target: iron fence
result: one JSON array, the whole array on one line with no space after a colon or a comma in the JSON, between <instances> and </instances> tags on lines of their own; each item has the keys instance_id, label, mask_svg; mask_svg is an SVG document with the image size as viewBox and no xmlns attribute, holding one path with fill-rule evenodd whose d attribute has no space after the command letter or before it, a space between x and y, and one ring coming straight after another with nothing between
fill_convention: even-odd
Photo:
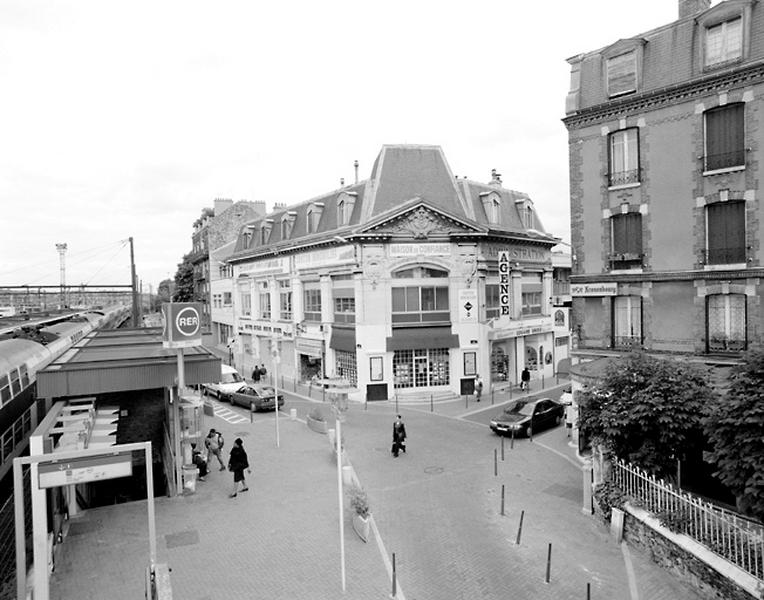
<instances>
[{"instance_id":1,"label":"iron fence","mask_svg":"<svg viewBox=\"0 0 764 600\"><path fill-rule=\"evenodd\" d=\"M625 461L619 460L613 464L612 482L634 502L660 519L669 529L689 536L716 554L757 578L760 582L764 582L764 525L677 489L672 485Z\"/></svg>"}]
</instances>

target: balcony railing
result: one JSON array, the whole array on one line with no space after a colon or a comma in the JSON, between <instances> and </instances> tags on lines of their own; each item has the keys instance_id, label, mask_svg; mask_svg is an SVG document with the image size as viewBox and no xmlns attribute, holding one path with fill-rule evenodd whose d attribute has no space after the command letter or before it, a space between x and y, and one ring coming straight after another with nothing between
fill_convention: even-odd
<instances>
[{"instance_id":1,"label":"balcony railing","mask_svg":"<svg viewBox=\"0 0 764 600\"><path fill-rule=\"evenodd\" d=\"M705 156L705 170L709 171L737 167L745 167L745 150L742 148L731 152L719 153Z\"/></svg>"},{"instance_id":2,"label":"balcony railing","mask_svg":"<svg viewBox=\"0 0 764 600\"><path fill-rule=\"evenodd\" d=\"M621 349L625 349L629 350L640 347L642 344L642 340L641 336L621 336L617 335L613 337L614 344L614 348Z\"/></svg>"},{"instance_id":3,"label":"balcony railing","mask_svg":"<svg viewBox=\"0 0 764 600\"><path fill-rule=\"evenodd\" d=\"M612 253L609 258L610 262L611 270L642 268L643 265L642 260L644 255L640 253Z\"/></svg>"},{"instance_id":4,"label":"balcony railing","mask_svg":"<svg viewBox=\"0 0 764 600\"><path fill-rule=\"evenodd\" d=\"M610 187L626 185L638 183L641 181L640 174L641 170L638 168L630 170L617 172L612 172L608 174L608 183Z\"/></svg>"},{"instance_id":5,"label":"balcony railing","mask_svg":"<svg viewBox=\"0 0 764 600\"><path fill-rule=\"evenodd\" d=\"M742 246L729 248L709 248L705 250L705 264L734 264L746 262L746 248Z\"/></svg>"},{"instance_id":6,"label":"balcony railing","mask_svg":"<svg viewBox=\"0 0 764 600\"><path fill-rule=\"evenodd\" d=\"M730 339L725 336L714 336L712 335L708 342L708 351L718 353L736 353L744 351L746 348L746 343L745 339Z\"/></svg>"}]
</instances>

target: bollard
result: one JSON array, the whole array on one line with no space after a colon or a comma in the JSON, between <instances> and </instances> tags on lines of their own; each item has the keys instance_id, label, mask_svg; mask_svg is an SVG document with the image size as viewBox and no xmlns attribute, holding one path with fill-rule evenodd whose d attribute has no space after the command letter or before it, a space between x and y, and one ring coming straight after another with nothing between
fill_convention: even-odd
<instances>
[{"instance_id":1,"label":"bollard","mask_svg":"<svg viewBox=\"0 0 764 600\"><path fill-rule=\"evenodd\" d=\"M501 493L501 515L504 516L505 514L505 486L506 485L502 484Z\"/></svg>"},{"instance_id":2,"label":"bollard","mask_svg":"<svg viewBox=\"0 0 764 600\"><path fill-rule=\"evenodd\" d=\"M532 426L529 426L528 431L527 429L530 442L533 442L533 433Z\"/></svg>"},{"instance_id":3,"label":"bollard","mask_svg":"<svg viewBox=\"0 0 764 600\"><path fill-rule=\"evenodd\" d=\"M491 403L493 406L494 402L494 391L492 388L491 393Z\"/></svg>"},{"instance_id":4,"label":"bollard","mask_svg":"<svg viewBox=\"0 0 764 600\"><path fill-rule=\"evenodd\" d=\"M284 380L285 382L283 373L281 376L281 386L280 386L283 391L285 389Z\"/></svg>"},{"instance_id":5,"label":"bollard","mask_svg":"<svg viewBox=\"0 0 764 600\"><path fill-rule=\"evenodd\" d=\"M396 553L392 553L392 589L391 598L395 599L397 595L396 567L395 554Z\"/></svg>"},{"instance_id":6,"label":"bollard","mask_svg":"<svg viewBox=\"0 0 764 600\"><path fill-rule=\"evenodd\" d=\"M522 528L523 524L524 514L524 510L522 510L521 513L518 530L516 538L516 545L520 545Z\"/></svg>"},{"instance_id":7,"label":"bollard","mask_svg":"<svg viewBox=\"0 0 764 600\"><path fill-rule=\"evenodd\" d=\"M591 600L591 596L590 589L591 584L588 582L587 581L586 594L586 600Z\"/></svg>"},{"instance_id":8,"label":"bollard","mask_svg":"<svg viewBox=\"0 0 764 600\"><path fill-rule=\"evenodd\" d=\"M548 543L548 553L547 560L546 573L545 582L548 584L550 581L551 560L552 544L552 543Z\"/></svg>"},{"instance_id":9,"label":"bollard","mask_svg":"<svg viewBox=\"0 0 764 600\"><path fill-rule=\"evenodd\" d=\"M514 429L512 429L511 432L511 436L510 449L513 449L514 443L514 437L515 437L514 433Z\"/></svg>"},{"instance_id":10,"label":"bollard","mask_svg":"<svg viewBox=\"0 0 764 600\"><path fill-rule=\"evenodd\" d=\"M494 449L494 475L496 476L498 475L497 456L497 449Z\"/></svg>"},{"instance_id":11,"label":"bollard","mask_svg":"<svg viewBox=\"0 0 764 600\"><path fill-rule=\"evenodd\" d=\"M254 402L251 402L250 405L250 423L253 423L253 416L255 412L255 407Z\"/></svg>"},{"instance_id":12,"label":"bollard","mask_svg":"<svg viewBox=\"0 0 764 600\"><path fill-rule=\"evenodd\" d=\"M545 385L545 377L542 373L542 389L544 389Z\"/></svg>"},{"instance_id":13,"label":"bollard","mask_svg":"<svg viewBox=\"0 0 764 600\"><path fill-rule=\"evenodd\" d=\"M504 436L501 436L501 460L504 461L505 459L505 455L504 440L505 440Z\"/></svg>"},{"instance_id":14,"label":"bollard","mask_svg":"<svg viewBox=\"0 0 764 600\"><path fill-rule=\"evenodd\" d=\"M434 410L433 398L433 394L430 394L430 400L431 412L435 411Z\"/></svg>"},{"instance_id":15,"label":"bollard","mask_svg":"<svg viewBox=\"0 0 764 600\"><path fill-rule=\"evenodd\" d=\"M468 408L468 395L465 394L464 398L465 400L465 408Z\"/></svg>"},{"instance_id":16,"label":"bollard","mask_svg":"<svg viewBox=\"0 0 764 600\"><path fill-rule=\"evenodd\" d=\"M295 377L293 380L293 392L296 393L297 385L297 380Z\"/></svg>"}]
</instances>

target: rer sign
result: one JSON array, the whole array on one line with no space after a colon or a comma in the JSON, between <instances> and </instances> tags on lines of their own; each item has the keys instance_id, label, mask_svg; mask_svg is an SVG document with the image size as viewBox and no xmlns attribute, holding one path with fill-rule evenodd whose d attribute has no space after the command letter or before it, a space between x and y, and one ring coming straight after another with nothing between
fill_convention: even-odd
<instances>
[{"instance_id":1,"label":"rer sign","mask_svg":"<svg viewBox=\"0 0 764 600\"><path fill-rule=\"evenodd\" d=\"M202 342L201 323L202 303L165 303L162 307L163 335L163 347L168 348L181 348L199 346Z\"/></svg>"},{"instance_id":2,"label":"rer sign","mask_svg":"<svg viewBox=\"0 0 764 600\"><path fill-rule=\"evenodd\" d=\"M510 266L509 251L500 251L498 259L499 283L499 295L500 315L510 316Z\"/></svg>"}]
</instances>

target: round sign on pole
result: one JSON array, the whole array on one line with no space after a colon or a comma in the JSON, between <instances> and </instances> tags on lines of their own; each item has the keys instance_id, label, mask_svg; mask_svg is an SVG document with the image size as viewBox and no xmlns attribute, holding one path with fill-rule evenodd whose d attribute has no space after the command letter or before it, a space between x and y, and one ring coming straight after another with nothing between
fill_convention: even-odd
<instances>
[{"instance_id":1,"label":"round sign on pole","mask_svg":"<svg viewBox=\"0 0 764 600\"><path fill-rule=\"evenodd\" d=\"M177 313L175 320L177 331L182 335L188 337L193 337L200 330L200 319L198 311L193 307L186 307Z\"/></svg>"}]
</instances>

